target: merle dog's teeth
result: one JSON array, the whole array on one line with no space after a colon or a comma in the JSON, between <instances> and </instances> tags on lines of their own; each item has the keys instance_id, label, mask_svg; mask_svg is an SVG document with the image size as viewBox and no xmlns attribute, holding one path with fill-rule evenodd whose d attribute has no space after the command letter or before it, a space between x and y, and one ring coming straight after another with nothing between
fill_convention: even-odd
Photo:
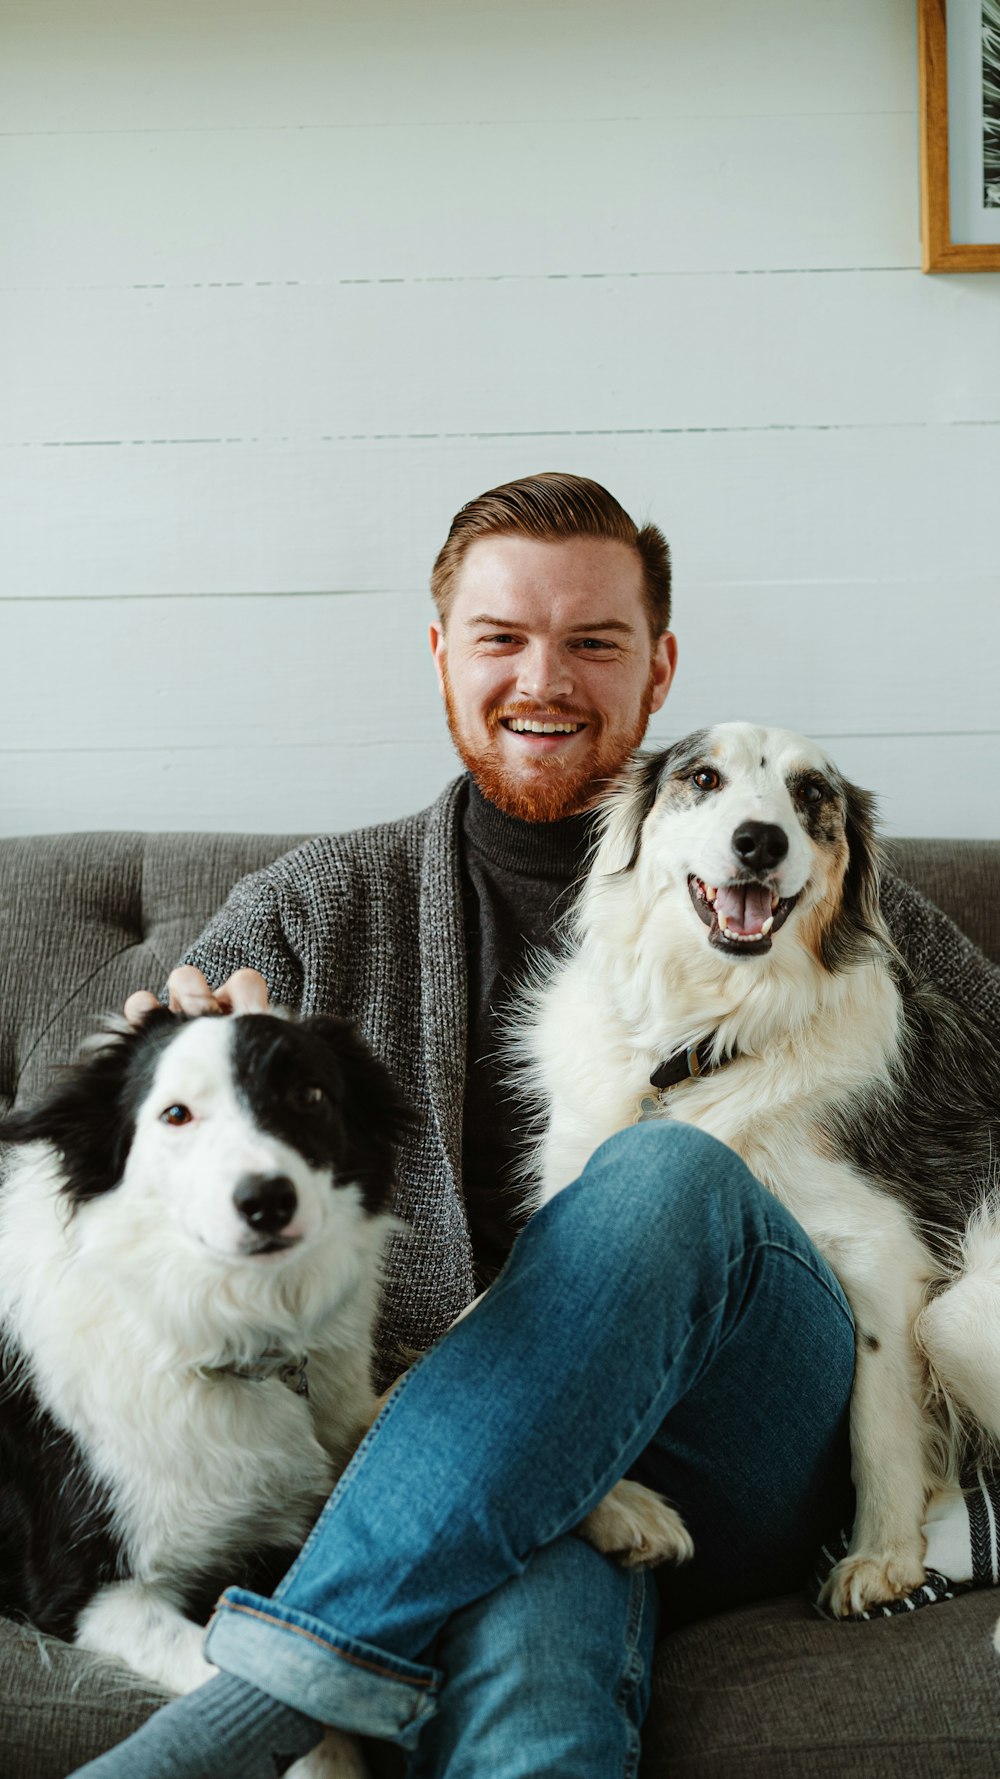
<instances>
[{"instance_id":1,"label":"merle dog's teeth","mask_svg":"<svg viewBox=\"0 0 1000 1779\"><path fill-rule=\"evenodd\" d=\"M773 912L765 921L762 925L760 932L760 936L766 936L770 931L773 925L774 917Z\"/></svg>"}]
</instances>

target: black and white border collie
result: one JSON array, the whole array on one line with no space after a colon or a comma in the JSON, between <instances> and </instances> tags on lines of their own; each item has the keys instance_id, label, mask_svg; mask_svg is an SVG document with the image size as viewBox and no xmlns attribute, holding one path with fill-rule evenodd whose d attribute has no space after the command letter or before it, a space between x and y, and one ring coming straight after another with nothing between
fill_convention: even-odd
<instances>
[{"instance_id":1,"label":"black and white border collie","mask_svg":"<svg viewBox=\"0 0 1000 1779\"><path fill-rule=\"evenodd\" d=\"M871 803L809 739L737 722L694 733L662 754L636 758L628 780L607 802L593 863L575 908L565 949L527 993L516 1042L543 1131L531 1157L532 1204L543 1203L574 1179L600 1142L641 1117L664 1116L696 1125L733 1148L804 1226L844 1285L858 1328L851 1439L858 1508L849 1552L829 1577L824 1598L834 1614L847 1615L910 1591L923 1581L925 1505L936 1487L953 1483L968 1441L1000 1442L1000 1206L995 1196L1000 1134L1000 1072L995 1033L907 969L882 920Z\"/></svg>"},{"instance_id":2,"label":"black and white border collie","mask_svg":"<svg viewBox=\"0 0 1000 1779\"><path fill-rule=\"evenodd\" d=\"M408 1116L387 1074L347 1022L330 1016L294 1020L271 1013L189 1019L155 1008L135 1030L122 1024L103 1036L39 1107L0 1123L0 1141L14 1145L0 1196L0 1611L111 1657L177 1693L198 1685L213 1672L201 1653L204 1620L220 1587L236 1581L268 1592L289 1564L375 1411L370 1366L395 1150ZM344 1738L295 1767L296 1775L362 1772Z\"/></svg>"}]
</instances>

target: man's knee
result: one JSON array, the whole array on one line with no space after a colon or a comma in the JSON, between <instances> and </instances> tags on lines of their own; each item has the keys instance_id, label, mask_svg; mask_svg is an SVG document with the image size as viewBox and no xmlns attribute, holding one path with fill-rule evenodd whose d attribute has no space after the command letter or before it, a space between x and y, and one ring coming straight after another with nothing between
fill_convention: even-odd
<instances>
[{"instance_id":1,"label":"man's knee","mask_svg":"<svg viewBox=\"0 0 1000 1779\"><path fill-rule=\"evenodd\" d=\"M665 1120L651 1120L626 1128L608 1139L592 1156L579 1179L544 1207L563 1227L594 1228L602 1242L634 1250L636 1265L661 1266L677 1253L678 1242L719 1240L725 1248L733 1241L745 1247L748 1236L775 1203L733 1150L694 1127Z\"/></svg>"},{"instance_id":2,"label":"man's knee","mask_svg":"<svg viewBox=\"0 0 1000 1779\"><path fill-rule=\"evenodd\" d=\"M434 1661L449 1675L489 1682L506 1696L545 1695L576 1683L584 1693L598 1686L613 1689L627 1672L638 1684L649 1668L657 1622L657 1595L650 1572L620 1568L576 1535L568 1534L534 1552L525 1569L497 1590L453 1616L435 1648Z\"/></svg>"}]
</instances>

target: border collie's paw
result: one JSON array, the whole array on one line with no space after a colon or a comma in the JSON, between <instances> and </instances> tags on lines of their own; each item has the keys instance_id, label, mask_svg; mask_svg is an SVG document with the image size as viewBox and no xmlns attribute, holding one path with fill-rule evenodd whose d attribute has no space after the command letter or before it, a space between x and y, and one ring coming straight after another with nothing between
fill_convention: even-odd
<instances>
[{"instance_id":1,"label":"border collie's paw","mask_svg":"<svg viewBox=\"0 0 1000 1779\"><path fill-rule=\"evenodd\" d=\"M356 1739L335 1730L328 1730L316 1748L295 1762L287 1770L286 1779L369 1779L369 1770Z\"/></svg>"},{"instance_id":2,"label":"border collie's paw","mask_svg":"<svg viewBox=\"0 0 1000 1779\"><path fill-rule=\"evenodd\" d=\"M925 1579L925 1568L919 1557L901 1553L888 1557L849 1553L834 1566L821 1591L819 1604L836 1617L848 1618L910 1593L921 1586Z\"/></svg>"},{"instance_id":3,"label":"border collie's paw","mask_svg":"<svg viewBox=\"0 0 1000 1779\"><path fill-rule=\"evenodd\" d=\"M579 1526L578 1532L597 1549L625 1567L651 1566L665 1562L682 1563L694 1555L693 1541L678 1512L651 1489L626 1479L619 1482Z\"/></svg>"}]
</instances>

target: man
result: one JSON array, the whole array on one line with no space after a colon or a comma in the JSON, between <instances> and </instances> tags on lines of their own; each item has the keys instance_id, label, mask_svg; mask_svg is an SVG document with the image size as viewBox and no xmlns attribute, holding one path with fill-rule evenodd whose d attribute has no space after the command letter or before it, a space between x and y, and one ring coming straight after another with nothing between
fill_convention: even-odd
<instances>
[{"instance_id":1,"label":"man","mask_svg":"<svg viewBox=\"0 0 1000 1779\"><path fill-rule=\"evenodd\" d=\"M338 1488L302 1555L272 1601L228 1589L207 1646L224 1673L85 1772L254 1779L317 1742L324 1722L397 1741L410 1752L410 1775L597 1776L635 1771L656 1619L656 1593L642 1573L620 1571L568 1534L625 1471L664 1490L694 1530L696 1558L665 1585L667 1610L677 1620L799 1585L818 1542L850 1509L846 1422L853 1367L853 1326L840 1287L802 1233L729 1151L684 1126L644 1125L613 1138L519 1236L510 1179L517 1132L495 1058L498 1018L532 944L546 944L587 854L594 802L618 773L666 696L675 666L666 545L653 526L640 532L607 491L578 477L545 475L488 492L458 513L431 579L438 612L430 640L453 739L469 772L421 816L308 844L238 887L169 984L171 1003L193 1013L282 1004L351 1013L421 1115L401 1160L398 1210L411 1229L391 1255L382 1351L388 1376L402 1347L438 1346L409 1373ZM1000 1020L999 977L952 926L904 885L887 885L886 911L911 960ZM439 1337L501 1266L502 1276L473 1314Z\"/></svg>"}]
</instances>

